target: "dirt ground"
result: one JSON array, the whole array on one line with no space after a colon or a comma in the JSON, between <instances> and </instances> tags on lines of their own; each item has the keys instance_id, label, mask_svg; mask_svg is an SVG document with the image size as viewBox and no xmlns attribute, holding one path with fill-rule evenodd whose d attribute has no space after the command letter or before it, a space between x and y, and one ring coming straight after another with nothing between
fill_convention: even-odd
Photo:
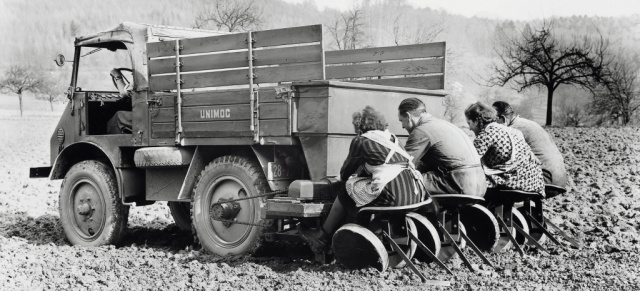
<instances>
[{"instance_id":1,"label":"dirt ground","mask_svg":"<svg viewBox=\"0 0 640 291\"><path fill-rule=\"evenodd\" d=\"M636 128L587 128L549 129L563 153L574 184L571 193L548 201L548 218L583 241L583 249L557 248L548 243L550 254L531 250L524 259L512 250L487 256L498 266L498 271L482 267L480 273L470 273L458 259L446 263L455 272L455 278L433 265L419 264L419 268L429 279L448 280L453 287L448 288L424 286L408 269L396 269L380 273L374 269L348 270L337 264L320 265L314 262L307 247L274 245L264 249L254 256L238 258L222 258L209 255L195 247L190 233L179 230L174 224L165 203L131 209L127 234L124 245L87 248L69 246L58 223L58 193L61 181L28 178L29 167L49 165L49 139L57 122L55 115L31 114L23 118L0 113L0 290L286 290L397 290L447 289L456 290L640 290L640 166L640 130ZM480 261L472 256L474 263L480 265Z\"/></svg>"}]
</instances>

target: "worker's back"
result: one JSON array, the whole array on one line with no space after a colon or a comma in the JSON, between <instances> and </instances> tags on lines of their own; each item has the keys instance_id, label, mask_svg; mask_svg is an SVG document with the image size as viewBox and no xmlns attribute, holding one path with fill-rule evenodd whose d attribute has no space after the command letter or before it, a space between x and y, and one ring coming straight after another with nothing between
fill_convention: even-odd
<instances>
[{"instance_id":1,"label":"worker's back","mask_svg":"<svg viewBox=\"0 0 640 291\"><path fill-rule=\"evenodd\" d=\"M520 130L523 134L527 143L528 143L534 153L542 163L543 173L546 183L564 187L568 187L568 180L564 163L563 157L555 143L551 137L538 123L518 116L512 123L510 127Z\"/></svg>"}]
</instances>

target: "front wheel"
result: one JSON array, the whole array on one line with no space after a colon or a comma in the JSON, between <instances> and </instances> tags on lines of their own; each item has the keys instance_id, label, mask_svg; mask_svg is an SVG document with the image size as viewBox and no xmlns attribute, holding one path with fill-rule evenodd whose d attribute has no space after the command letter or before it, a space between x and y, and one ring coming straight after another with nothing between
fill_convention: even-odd
<instances>
[{"instance_id":1,"label":"front wheel","mask_svg":"<svg viewBox=\"0 0 640 291\"><path fill-rule=\"evenodd\" d=\"M70 243L74 245L91 246L98 246L118 243L124 235L128 217L129 207L120 203L118 195L117 184L112 169L102 162L91 160L76 163L66 174L61 187L59 201L60 220L65 234Z\"/></svg>"},{"instance_id":2,"label":"front wheel","mask_svg":"<svg viewBox=\"0 0 640 291\"><path fill-rule=\"evenodd\" d=\"M234 201L233 200L255 196L265 193L267 188L267 182L261 168L256 162L244 157L230 155L217 158L208 165L202 172L193 192L191 214L195 236L204 249L214 254L223 256L249 254L254 252L261 245L263 226L258 226L264 222L261 218L262 209L264 204L264 198L256 198Z\"/></svg>"}]
</instances>

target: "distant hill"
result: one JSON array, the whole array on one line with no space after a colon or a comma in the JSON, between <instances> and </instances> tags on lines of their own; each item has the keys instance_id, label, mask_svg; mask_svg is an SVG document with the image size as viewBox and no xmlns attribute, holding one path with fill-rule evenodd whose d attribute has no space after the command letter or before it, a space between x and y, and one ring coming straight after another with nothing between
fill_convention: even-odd
<instances>
[{"instance_id":1,"label":"distant hill","mask_svg":"<svg viewBox=\"0 0 640 291\"><path fill-rule=\"evenodd\" d=\"M59 70L51 60L59 52L71 57L73 52L72 45L75 36L91 33L112 27L123 21L191 27L197 11L205 6L206 0L138 0L134 1L114 0L38 0L2 0L0 4L0 34L2 38L0 49L0 69L12 63L25 63L47 70ZM487 67L493 60L493 42L497 29L507 27L518 30L527 25L540 25L541 20L529 22L501 20L474 17L470 18L427 8L412 8L400 0L376 1L364 8L364 19L367 41L365 45L374 46L394 45L393 28L396 23L406 36L399 44L408 44L420 34L424 35L435 30L442 30L432 41L447 41L448 59L447 78L449 82L456 82L463 86L466 97L472 99L484 90L478 83L489 74ZM622 47L640 55L640 15L633 17L596 17L574 16L553 19L556 32L566 39L597 28L611 43L612 47ZM320 10L310 1L299 4L293 4L278 0L254 1L263 11L264 29L317 24L329 25L340 12L330 9ZM332 49L332 42L326 42L327 49Z\"/></svg>"}]
</instances>

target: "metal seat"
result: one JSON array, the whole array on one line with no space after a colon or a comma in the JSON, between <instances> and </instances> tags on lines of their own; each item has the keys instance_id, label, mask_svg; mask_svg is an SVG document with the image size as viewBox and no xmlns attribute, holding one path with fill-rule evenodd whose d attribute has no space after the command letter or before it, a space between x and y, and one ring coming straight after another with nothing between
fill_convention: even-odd
<instances>
[{"instance_id":1,"label":"metal seat","mask_svg":"<svg viewBox=\"0 0 640 291\"><path fill-rule=\"evenodd\" d=\"M472 196L464 194L432 194L432 197L436 203L440 206L444 208L450 209L455 208L460 208L484 202L484 198L476 196Z\"/></svg>"},{"instance_id":2,"label":"metal seat","mask_svg":"<svg viewBox=\"0 0 640 291\"><path fill-rule=\"evenodd\" d=\"M540 193L509 189L491 189L490 187L485 195L485 200L491 204L497 205L514 204L512 203L522 202L533 199L538 199L543 197Z\"/></svg>"},{"instance_id":3,"label":"metal seat","mask_svg":"<svg viewBox=\"0 0 640 291\"><path fill-rule=\"evenodd\" d=\"M359 209L357 214L358 216L370 214L398 215L405 214L411 212L421 212L421 210L428 208L434 201L430 198L426 200L418 203L408 205L400 206L378 206L364 207Z\"/></svg>"}]
</instances>

